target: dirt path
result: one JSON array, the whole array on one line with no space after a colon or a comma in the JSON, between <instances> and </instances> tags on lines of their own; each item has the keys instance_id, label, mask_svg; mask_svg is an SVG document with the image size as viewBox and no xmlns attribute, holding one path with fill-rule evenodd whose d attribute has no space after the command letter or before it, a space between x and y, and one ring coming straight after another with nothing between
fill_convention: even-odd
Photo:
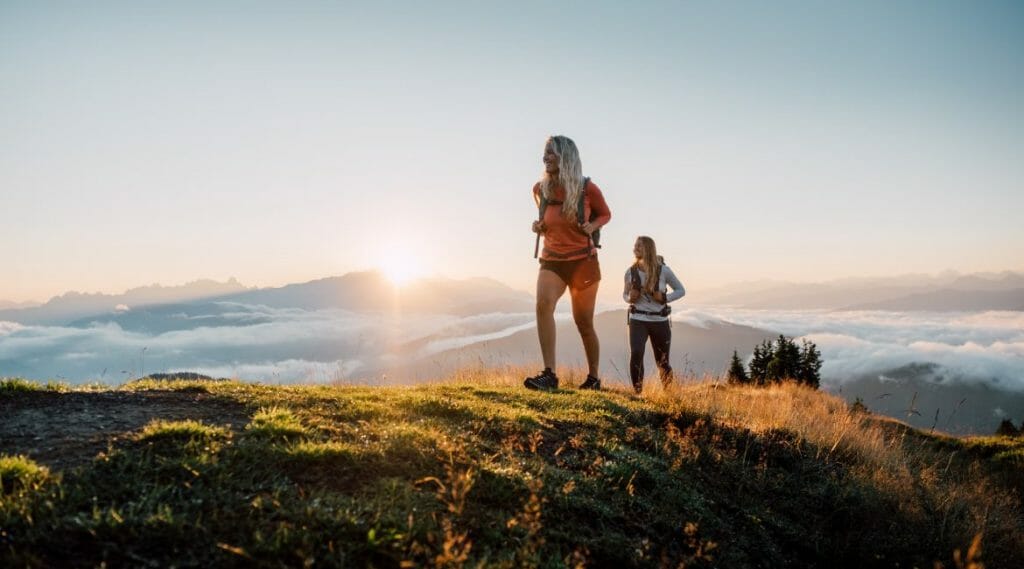
<instances>
[{"instance_id":1,"label":"dirt path","mask_svg":"<svg viewBox=\"0 0 1024 569\"><path fill-rule=\"evenodd\" d=\"M137 391L131 392L107 391L62 393L44 392L27 392L0 399L0 453L9 455L23 454L55 471L62 470L89 462L99 453L107 450L110 443L129 435L154 419L175 420L193 419L238 430L246 425L251 413L238 402L202 392L174 391Z\"/></svg>"}]
</instances>

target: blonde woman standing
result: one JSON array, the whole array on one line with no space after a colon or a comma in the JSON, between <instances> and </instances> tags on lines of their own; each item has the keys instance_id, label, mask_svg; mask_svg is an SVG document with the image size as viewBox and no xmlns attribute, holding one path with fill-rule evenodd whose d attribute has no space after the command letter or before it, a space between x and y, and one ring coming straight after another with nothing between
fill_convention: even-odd
<instances>
[{"instance_id":1,"label":"blonde woman standing","mask_svg":"<svg viewBox=\"0 0 1024 569\"><path fill-rule=\"evenodd\" d=\"M596 299L601 274L597 254L596 232L611 219L611 213L599 187L583 175L581 162L576 144L566 136L551 136L546 141L543 157L544 171L540 180L534 185L533 196L539 207L538 220L533 222L532 230L544 239L537 280L536 313L538 336L544 368L539 374L525 379L524 384L529 389L549 390L558 388L559 380L555 372L556 360L556 329L554 313L558 301L568 288L574 320L581 337L588 363L588 375L580 389L600 389L599 368L599 341L593 324Z\"/></svg>"},{"instance_id":2,"label":"blonde woman standing","mask_svg":"<svg viewBox=\"0 0 1024 569\"><path fill-rule=\"evenodd\" d=\"M685 289L674 273L657 253L654 240L646 236L639 236L634 245L635 262L625 273L623 299L630 304L628 321L630 348L630 376L635 391L639 394L643 389L645 347L649 337L663 386L667 387L674 380L669 358L671 342L671 326L669 316L671 309L667 304L685 296Z\"/></svg>"}]
</instances>

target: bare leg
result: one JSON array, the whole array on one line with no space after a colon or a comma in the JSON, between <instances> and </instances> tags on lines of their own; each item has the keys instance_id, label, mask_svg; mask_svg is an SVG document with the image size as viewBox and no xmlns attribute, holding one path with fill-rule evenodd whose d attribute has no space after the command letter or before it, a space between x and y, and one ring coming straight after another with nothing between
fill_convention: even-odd
<instances>
[{"instance_id":1,"label":"bare leg","mask_svg":"<svg viewBox=\"0 0 1024 569\"><path fill-rule=\"evenodd\" d=\"M556 360L556 326L554 316L555 308L559 299L564 293L566 285L558 275L551 271L542 269L538 272L536 302L536 314L538 337L541 349L544 366L554 371Z\"/></svg>"},{"instance_id":2,"label":"bare leg","mask_svg":"<svg viewBox=\"0 0 1024 569\"><path fill-rule=\"evenodd\" d=\"M581 290L570 289L573 316L582 340L587 359L589 375L599 378L599 368L600 352L598 336L594 327L594 313L599 283L595 283Z\"/></svg>"}]
</instances>

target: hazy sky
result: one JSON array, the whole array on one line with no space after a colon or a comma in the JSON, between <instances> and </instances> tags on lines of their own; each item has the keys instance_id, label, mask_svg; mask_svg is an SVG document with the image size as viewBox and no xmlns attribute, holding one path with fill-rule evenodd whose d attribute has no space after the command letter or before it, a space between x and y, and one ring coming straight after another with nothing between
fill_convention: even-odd
<instances>
[{"instance_id":1,"label":"hazy sky","mask_svg":"<svg viewBox=\"0 0 1024 569\"><path fill-rule=\"evenodd\" d=\"M535 277L530 188L540 174L543 141L550 134L567 134L579 144L585 172L604 190L614 218L603 234L604 295L617 295L636 234L650 234L688 288L765 278L805 281L914 272L1024 270L1024 3L1015 1L695 2L73 2L0 2L0 300L42 300L68 290L119 292L133 286L235 276L247 285L278 285L402 262L451 277L488 276L531 291Z\"/></svg>"}]
</instances>

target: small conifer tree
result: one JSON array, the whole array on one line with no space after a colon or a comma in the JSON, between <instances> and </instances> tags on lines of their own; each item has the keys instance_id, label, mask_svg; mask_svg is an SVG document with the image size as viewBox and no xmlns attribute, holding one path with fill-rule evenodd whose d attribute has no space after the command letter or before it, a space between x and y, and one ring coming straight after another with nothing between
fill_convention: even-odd
<instances>
[{"instance_id":1,"label":"small conifer tree","mask_svg":"<svg viewBox=\"0 0 1024 569\"><path fill-rule=\"evenodd\" d=\"M751 381L749 376L748 376L743 364L738 355L737 351L734 348L731 364L728 371L728 383L733 384L747 384Z\"/></svg>"},{"instance_id":2,"label":"small conifer tree","mask_svg":"<svg viewBox=\"0 0 1024 569\"><path fill-rule=\"evenodd\" d=\"M793 339L781 335L773 342L765 340L754 348L749 367L748 383L759 385L791 380L816 388L820 387L820 372L823 362L821 354L814 343L804 339L799 347ZM732 383L733 369L738 365L734 362L729 371ZM734 360L738 360L738 356L734 351Z\"/></svg>"},{"instance_id":3,"label":"small conifer tree","mask_svg":"<svg viewBox=\"0 0 1024 569\"><path fill-rule=\"evenodd\" d=\"M814 343L804 339L802 345L800 356L799 372L797 378L799 382L817 389L820 385L820 370L823 363L821 356Z\"/></svg>"},{"instance_id":4,"label":"small conifer tree","mask_svg":"<svg viewBox=\"0 0 1024 569\"><path fill-rule=\"evenodd\" d=\"M786 380L798 379L800 370L800 350L793 341L781 334L776 341L767 366L766 381L776 383Z\"/></svg>"},{"instance_id":5,"label":"small conifer tree","mask_svg":"<svg viewBox=\"0 0 1024 569\"><path fill-rule=\"evenodd\" d=\"M761 345L755 346L749 368L749 376L750 382L756 385L765 385L768 373L768 366L773 357L773 350L772 345L768 340L764 340Z\"/></svg>"},{"instance_id":6,"label":"small conifer tree","mask_svg":"<svg viewBox=\"0 0 1024 569\"><path fill-rule=\"evenodd\" d=\"M853 413L866 414L870 412L867 407L864 403L861 397L857 396L854 401L850 406L850 411Z\"/></svg>"},{"instance_id":7,"label":"small conifer tree","mask_svg":"<svg viewBox=\"0 0 1024 569\"><path fill-rule=\"evenodd\" d=\"M996 435L1000 436L1013 437L1019 436L1021 433L1014 425L1010 419L1003 419L996 431Z\"/></svg>"}]
</instances>

